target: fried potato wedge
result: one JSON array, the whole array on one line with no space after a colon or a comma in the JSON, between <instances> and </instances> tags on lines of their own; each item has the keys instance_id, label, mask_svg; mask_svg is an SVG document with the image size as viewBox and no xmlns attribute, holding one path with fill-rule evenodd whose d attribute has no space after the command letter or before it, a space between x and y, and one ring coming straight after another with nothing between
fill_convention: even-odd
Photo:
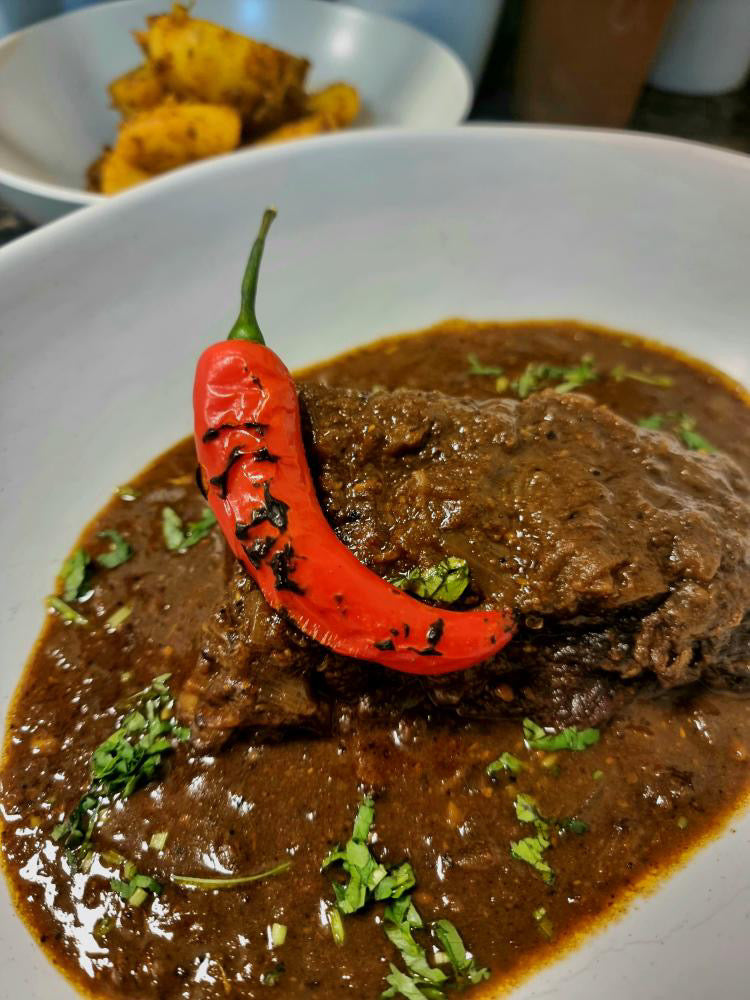
<instances>
[{"instance_id":1,"label":"fried potato wedge","mask_svg":"<svg viewBox=\"0 0 750 1000\"><path fill-rule=\"evenodd\" d=\"M94 175L96 189L104 194L112 195L150 179L152 175L132 165L113 149L104 153L96 165Z\"/></svg>"},{"instance_id":2,"label":"fried potato wedge","mask_svg":"<svg viewBox=\"0 0 750 1000\"><path fill-rule=\"evenodd\" d=\"M329 85L319 91L307 95L306 104L307 110L311 115L327 117L334 123L335 127L342 128L352 123L360 113L361 103L358 91L352 86L346 83L340 82Z\"/></svg>"},{"instance_id":3,"label":"fried potato wedge","mask_svg":"<svg viewBox=\"0 0 750 1000\"><path fill-rule=\"evenodd\" d=\"M149 64L144 64L115 79L108 88L113 107L127 118L141 111L149 109L159 104L166 97L164 89L158 76Z\"/></svg>"},{"instance_id":4,"label":"fried potato wedge","mask_svg":"<svg viewBox=\"0 0 750 1000\"><path fill-rule=\"evenodd\" d=\"M194 102L180 103L169 100L147 111L140 113L122 123L115 146L115 151L123 160L140 170L157 174L196 160L231 151L239 145L241 133L241 121L239 113L232 107Z\"/></svg>"},{"instance_id":5,"label":"fried potato wedge","mask_svg":"<svg viewBox=\"0 0 750 1000\"><path fill-rule=\"evenodd\" d=\"M332 131L337 127L328 116L318 115L309 115L296 121L288 123L268 132L252 145L260 145L310 137Z\"/></svg>"},{"instance_id":6,"label":"fried potato wedge","mask_svg":"<svg viewBox=\"0 0 750 1000\"><path fill-rule=\"evenodd\" d=\"M273 127L304 112L305 97L303 87L309 64L307 60L296 57L207 21L191 18L184 7L175 3L171 13L148 18L148 30L142 39L150 64L166 90L180 98L234 106L239 110L248 131Z\"/></svg>"}]
</instances>

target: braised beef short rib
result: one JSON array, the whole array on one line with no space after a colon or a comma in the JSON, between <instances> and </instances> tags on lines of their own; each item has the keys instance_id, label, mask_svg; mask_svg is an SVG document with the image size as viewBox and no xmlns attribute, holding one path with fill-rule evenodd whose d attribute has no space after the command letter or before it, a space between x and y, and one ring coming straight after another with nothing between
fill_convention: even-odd
<instances>
[{"instance_id":1,"label":"braised beef short rib","mask_svg":"<svg viewBox=\"0 0 750 1000\"><path fill-rule=\"evenodd\" d=\"M257 730L261 736L292 729L328 731L355 713L449 711L475 717L526 713L546 724L601 723L637 691L657 691L699 681L738 688L750 680L750 481L729 457L686 450L672 435L640 428L583 395L541 392L525 400L479 401L414 390L363 392L308 384L300 389L309 458L323 509L339 536L359 559L383 577L433 565L446 555L465 558L472 578L462 606L511 607L518 613L519 633L501 655L470 670L437 678L409 678L373 664L339 658L306 638L271 610L239 564L229 563L226 599L205 626L202 654L180 697L180 710L203 745L220 743L235 730Z\"/></svg>"}]
</instances>

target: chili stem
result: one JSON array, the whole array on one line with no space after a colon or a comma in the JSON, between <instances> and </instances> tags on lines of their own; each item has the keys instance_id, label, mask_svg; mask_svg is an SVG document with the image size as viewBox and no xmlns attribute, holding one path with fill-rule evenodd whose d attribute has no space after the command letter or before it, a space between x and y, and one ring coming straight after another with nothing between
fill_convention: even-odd
<instances>
[{"instance_id":1,"label":"chili stem","mask_svg":"<svg viewBox=\"0 0 750 1000\"><path fill-rule=\"evenodd\" d=\"M264 212L259 231L250 253L242 281L241 298L241 304L239 314L229 334L227 339L239 339L266 344L258 323L255 310L255 304L260 264L268 231L276 215L276 209L268 208Z\"/></svg>"}]
</instances>

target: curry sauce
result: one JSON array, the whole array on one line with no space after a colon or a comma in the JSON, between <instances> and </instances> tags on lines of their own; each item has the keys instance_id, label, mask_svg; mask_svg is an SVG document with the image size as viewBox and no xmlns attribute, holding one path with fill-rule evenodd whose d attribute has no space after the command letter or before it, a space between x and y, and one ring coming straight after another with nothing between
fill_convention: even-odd
<instances>
[{"instance_id":1,"label":"curry sauce","mask_svg":"<svg viewBox=\"0 0 750 1000\"><path fill-rule=\"evenodd\" d=\"M330 925L335 875L320 866L334 844L347 842L363 792L373 792L376 810L372 851L386 866L408 860L416 876L413 900L425 920L450 919L476 961L492 975L474 994L485 995L529 972L619 906L643 882L680 861L705 837L717 833L746 796L750 782L750 701L732 692L694 685L658 692L651 688L619 709L596 742L580 752L528 750L519 718L468 719L433 708L405 705L398 719L344 715L331 734L290 733L269 742L240 734L213 751L180 741L153 782L103 811L85 868L74 871L52 832L88 787L91 753L116 729L130 697L163 673L176 693L193 670L203 642L202 627L226 588L226 547L217 529L184 550L165 547L163 510L173 509L184 524L199 522L205 505L194 484L195 455L192 441L182 442L159 458L90 523L79 544L92 554L102 549L101 531L112 530L126 538L133 555L116 568L94 570L89 597L75 606L87 620L85 627L50 614L10 711L2 777L3 863L19 910L30 931L65 975L95 996L162 999L286 997L379 997L392 963L403 969L398 952L383 933L381 904L343 919L344 941L336 943ZM383 341L306 371L299 380L366 390L408 387L479 399L518 396L518 379L531 362L568 370L590 356L596 375L575 387L633 422L650 420L690 445L723 450L750 474L750 419L742 391L711 369L632 337L570 323L501 325L453 323L412 336ZM532 795L542 815L560 819L544 857L555 874L551 885L531 866L511 856L510 845L529 834L514 805L523 794ZM222 891L175 884L174 876L228 876L263 872L283 862L290 866L276 876ZM135 907L112 889L111 878L122 878L124 862L163 887ZM486 768L507 753L521 764L516 773ZM433 956L429 934L420 941Z\"/></svg>"}]
</instances>

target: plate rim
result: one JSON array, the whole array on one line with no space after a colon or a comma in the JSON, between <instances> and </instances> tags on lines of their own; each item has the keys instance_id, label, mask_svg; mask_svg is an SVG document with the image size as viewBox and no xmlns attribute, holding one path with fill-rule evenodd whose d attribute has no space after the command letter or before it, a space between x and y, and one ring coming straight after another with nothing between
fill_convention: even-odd
<instances>
[{"instance_id":1,"label":"plate rim","mask_svg":"<svg viewBox=\"0 0 750 1000\"><path fill-rule=\"evenodd\" d=\"M309 138L301 141L227 153L175 169L112 197L93 195L94 203L88 206L96 215L125 209L130 203L159 197L163 191L188 185L204 173L216 172L218 181L224 172L249 168L248 164L276 159L281 162L288 158L311 155L321 147L349 146L409 142L461 142L464 136L504 137L508 141L533 136L543 140L585 142L600 145L616 143L632 148L650 147L672 153L680 152L714 161L726 167L750 173L750 155L730 148L684 138L632 130L550 124L469 122L454 126L416 129L388 126L359 129ZM89 212L72 212L36 228L0 247L0 258L6 261L15 254L51 237L66 227L80 225L93 214ZM4 179L4 171L0 167L0 184ZM40 194L47 185L38 184ZM117 0L124 4L130 0Z\"/></svg>"}]
</instances>

